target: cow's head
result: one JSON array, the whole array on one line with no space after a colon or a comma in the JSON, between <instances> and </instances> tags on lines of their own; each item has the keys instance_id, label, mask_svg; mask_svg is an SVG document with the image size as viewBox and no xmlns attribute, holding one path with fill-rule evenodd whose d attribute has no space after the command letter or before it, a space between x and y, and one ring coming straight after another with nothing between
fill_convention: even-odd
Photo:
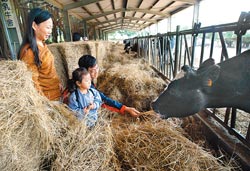
<instances>
[{"instance_id":1,"label":"cow's head","mask_svg":"<svg viewBox=\"0 0 250 171\"><path fill-rule=\"evenodd\" d=\"M206 107L207 99L206 92L210 91L213 83L218 79L220 71L220 67L209 61L204 62L198 70L193 69L188 66L183 66L182 69L185 72L184 77L178 79L171 82L168 86L152 104L152 107L154 111L161 114L164 118L175 117L183 117L194 114Z\"/></svg>"}]
</instances>

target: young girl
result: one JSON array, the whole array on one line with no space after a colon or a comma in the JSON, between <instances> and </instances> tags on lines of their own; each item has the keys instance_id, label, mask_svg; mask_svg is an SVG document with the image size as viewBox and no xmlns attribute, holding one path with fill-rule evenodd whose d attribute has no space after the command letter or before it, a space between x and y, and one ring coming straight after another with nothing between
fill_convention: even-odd
<instances>
[{"instance_id":1,"label":"young girl","mask_svg":"<svg viewBox=\"0 0 250 171\"><path fill-rule=\"evenodd\" d=\"M102 103L101 97L98 91L92 88L90 88L91 86L91 78L89 73L86 68L81 67L83 68L78 68L72 72L72 79L69 80L68 85L69 90L71 94L69 98L69 102L68 105L72 110L76 112L76 115L79 120L86 119L86 125L89 127L93 127L95 124L98 118L98 114L97 110L98 110Z\"/></svg>"},{"instance_id":2,"label":"young girl","mask_svg":"<svg viewBox=\"0 0 250 171\"><path fill-rule=\"evenodd\" d=\"M140 116L140 112L136 109L132 107L125 106L125 105L119 102L108 97L103 93L95 88L95 86L93 82L94 79L97 79L98 75L99 69L96 58L90 55L84 55L79 59L78 63L79 67L85 67L88 71L90 74L92 80L92 84L91 87L99 92L102 99L103 103L102 107L106 108L111 111L120 113L121 114L128 113L132 116L134 117L138 117Z\"/></svg>"}]
</instances>

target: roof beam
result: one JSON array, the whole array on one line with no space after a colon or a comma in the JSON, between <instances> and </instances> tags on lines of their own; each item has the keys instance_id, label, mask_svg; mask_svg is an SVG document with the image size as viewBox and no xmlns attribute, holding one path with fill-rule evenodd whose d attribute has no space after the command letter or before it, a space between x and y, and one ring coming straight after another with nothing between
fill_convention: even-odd
<instances>
[{"instance_id":1,"label":"roof beam","mask_svg":"<svg viewBox=\"0 0 250 171\"><path fill-rule=\"evenodd\" d=\"M46 2L53 5L54 6L60 9L63 9L63 5L55 0L45 0L45 2Z\"/></svg>"},{"instance_id":2,"label":"roof beam","mask_svg":"<svg viewBox=\"0 0 250 171\"><path fill-rule=\"evenodd\" d=\"M118 20L127 19L139 21L143 21L151 23L155 23L158 21L151 19L147 19L132 17L128 17L122 18L124 17L119 17L111 20L107 20L103 22L92 23L89 25L97 25L95 26L101 25L107 23L113 22L117 22ZM140 25L142 25L141 23Z\"/></svg>"},{"instance_id":3,"label":"roof beam","mask_svg":"<svg viewBox=\"0 0 250 171\"><path fill-rule=\"evenodd\" d=\"M107 26L100 29L103 30L110 29L116 27L114 28L118 27L122 28L122 23L117 23L119 24L115 24L111 26ZM128 23L124 23L124 26L134 28L138 28L142 28L141 25L137 25L136 27L135 26Z\"/></svg>"},{"instance_id":4,"label":"roof beam","mask_svg":"<svg viewBox=\"0 0 250 171\"><path fill-rule=\"evenodd\" d=\"M121 25L121 23L114 23L116 24L111 24L107 26L103 26L95 27L98 29L102 29L109 28L115 26ZM133 27L133 26L137 27L141 27L141 25L139 24L133 25L135 24L131 23L126 22L122 24L124 24L124 25Z\"/></svg>"},{"instance_id":5,"label":"roof beam","mask_svg":"<svg viewBox=\"0 0 250 171\"><path fill-rule=\"evenodd\" d=\"M114 30L109 30L103 32L105 33L111 33L115 31L116 31L121 29L112 29ZM127 30L139 31L137 29L129 28L131 29L125 28Z\"/></svg>"},{"instance_id":6,"label":"roof beam","mask_svg":"<svg viewBox=\"0 0 250 171\"><path fill-rule=\"evenodd\" d=\"M164 17L168 17L171 15L160 12L155 11L151 11L147 9L134 8L130 8L124 9L125 8L122 8L118 9L110 11L105 12L101 14L98 14L94 16L91 16L83 19L86 20L86 21L94 19L105 16L105 15L109 15L114 13L121 12L132 11L146 13L150 14L157 15Z\"/></svg>"},{"instance_id":7,"label":"roof beam","mask_svg":"<svg viewBox=\"0 0 250 171\"><path fill-rule=\"evenodd\" d=\"M114 14L115 13L120 12L123 10L121 9L115 9L117 10L108 11L101 14L99 14L85 18L82 18L87 21L90 20L105 16L106 15Z\"/></svg>"},{"instance_id":8,"label":"roof beam","mask_svg":"<svg viewBox=\"0 0 250 171\"><path fill-rule=\"evenodd\" d=\"M68 10L84 6L89 4L94 3L101 1L103 0L83 0L81 1L75 2L64 6L63 8L64 10Z\"/></svg>"},{"instance_id":9,"label":"roof beam","mask_svg":"<svg viewBox=\"0 0 250 171\"><path fill-rule=\"evenodd\" d=\"M195 4L197 0L174 0L176 1L185 2L191 4Z\"/></svg>"},{"instance_id":10,"label":"roof beam","mask_svg":"<svg viewBox=\"0 0 250 171\"><path fill-rule=\"evenodd\" d=\"M135 17L126 17L123 19L127 19L134 20L143 21L153 23L157 23L157 20L153 19L147 19Z\"/></svg>"},{"instance_id":11,"label":"roof beam","mask_svg":"<svg viewBox=\"0 0 250 171\"><path fill-rule=\"evenodd\" d=\"M125 27L121 28L120 26L118 27L117 27L101 30L105 32L112 31L125 29L130 30L140 30L140 28L136 29L138 28L130 27Z\"/></svg>"},{"instance_id":12,"label":"roof beam","mask_svg":"<svg viewBox=\"0 0 250 171\"><path fill-rule=\"evenodd\" d=\"M112 7L113 11L114 9L115 11L114 0L111 0ZM114 17L117 18L116 13L114 13Z\"/></svg>"}]
</instances>

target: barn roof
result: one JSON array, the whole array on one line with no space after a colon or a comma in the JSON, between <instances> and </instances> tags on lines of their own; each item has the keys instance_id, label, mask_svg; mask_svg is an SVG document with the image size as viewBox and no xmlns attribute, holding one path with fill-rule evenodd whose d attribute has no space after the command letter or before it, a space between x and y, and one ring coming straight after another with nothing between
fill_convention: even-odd
<instances>
[{"instance_id":1,"label":"barn roof","mask_svg":"<svg viewBox=\"0 0 250 171\"><path fill-rule=\"evenodd\" d=\"M167 18L171 15L184 9L192 5L194 5L197 0L44 0L47 2L63 10L67 10L69 14L74 16L81 20L85 21L88 25L93 26L97 29L105 31L110 31L124 29L136 30L140 30L153 24L163 19Z\"/></svg>"}]
</instances>

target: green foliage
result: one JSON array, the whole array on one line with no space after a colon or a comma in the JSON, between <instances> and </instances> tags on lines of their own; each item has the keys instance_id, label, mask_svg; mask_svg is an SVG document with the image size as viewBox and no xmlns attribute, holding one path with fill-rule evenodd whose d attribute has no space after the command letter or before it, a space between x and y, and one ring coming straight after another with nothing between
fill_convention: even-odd
<instances>
[{"instance_id":1,"label":"green foliage","mask_svg":"<svg viewBox=\"0 0 250 171\"><path fill-rule=\"evenodd\" d=\"M129 30L120 30L116 31L109 33L109 38L112 39L121 39L132 38L137 36L137 32Z\"/></svg>"}]
</instances>

